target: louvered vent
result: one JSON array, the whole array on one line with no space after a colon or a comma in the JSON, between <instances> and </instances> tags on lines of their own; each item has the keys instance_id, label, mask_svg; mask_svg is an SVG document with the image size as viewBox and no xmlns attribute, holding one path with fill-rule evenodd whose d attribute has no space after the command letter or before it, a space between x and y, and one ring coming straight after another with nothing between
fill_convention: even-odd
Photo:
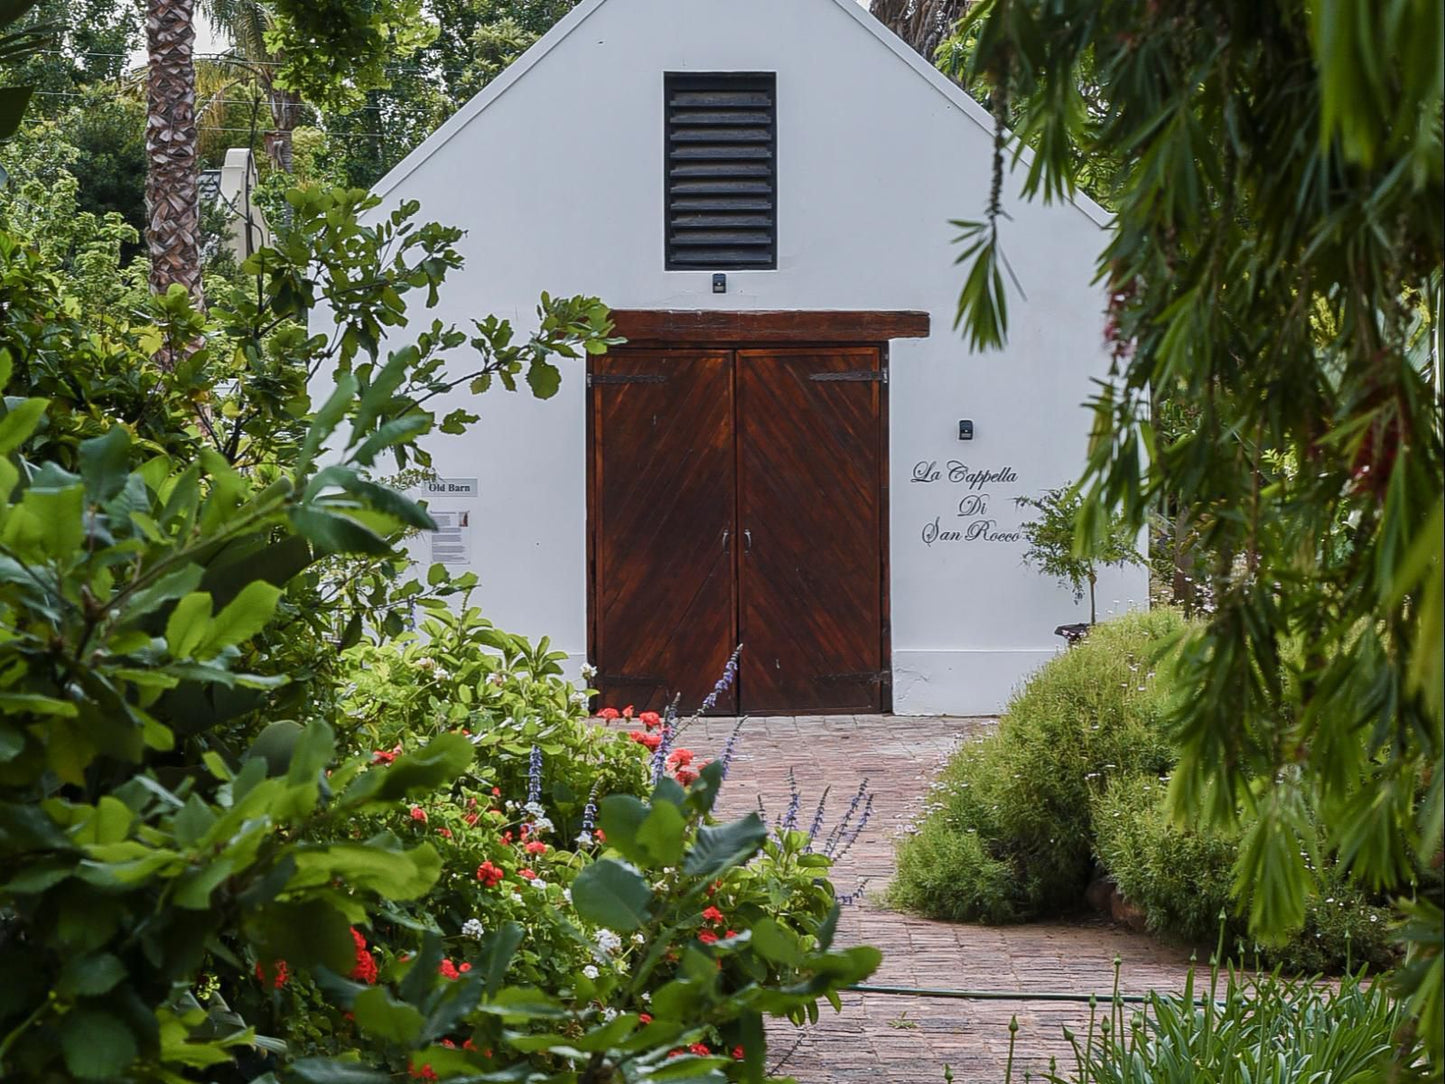
<instances>
[{"instance_id":1,"label":"louvered vent","mask_svg":"<svg viewBox=\"0 0 1445 1084\"><path fill-rule=\"evenodd\" d=\"M775 269L776 263L776 75L772 73L669 73L665 75L666 122L666 268L672 270Z\"/></svg>"}]
</instances>

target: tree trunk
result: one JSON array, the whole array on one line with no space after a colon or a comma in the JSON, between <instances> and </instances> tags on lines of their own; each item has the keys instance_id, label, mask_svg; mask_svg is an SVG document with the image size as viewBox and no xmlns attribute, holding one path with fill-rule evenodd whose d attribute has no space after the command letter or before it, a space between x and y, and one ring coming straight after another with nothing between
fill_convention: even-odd
<instances>
[{"instance_id":1,"label":"tree trunk","mask_svg":"<svg viewBox=\"0 0 1445 1084\"><path fill-rule=\"evenodd\" d=\"M296 93L268 84L267 92L272 118L272 129L265 134L264 141L268 156L273 166L289 176L293 171L293 133L299 121L302 103Z\"/></svg>"},{"instance_id":2,"label":"tree trunk","mask_svg":"<svg viewBox=\"0 0 1445 1084\"><path fill-rule=\"evenodd\" d=\"M869 11L932 65L939 46L969 7L971 0L870 0Z\"/></svg>"},{"instance_id":3,"label":"tree trunk","mask_svg":"<svg viewBox=\"0 0 1445 1084\"><path fill-rule=\"evenodd\" d=\"M201 300L201 266L199 228L198 139L196 120L196 89L194 63L194 0L148 0L146 25L148 54L146 149L148 165L146 193L148 219L146 237L151 262L150 281L153 292L164 293L174 282L183 285L197 300Z\"/></svg>"}]
</instances>

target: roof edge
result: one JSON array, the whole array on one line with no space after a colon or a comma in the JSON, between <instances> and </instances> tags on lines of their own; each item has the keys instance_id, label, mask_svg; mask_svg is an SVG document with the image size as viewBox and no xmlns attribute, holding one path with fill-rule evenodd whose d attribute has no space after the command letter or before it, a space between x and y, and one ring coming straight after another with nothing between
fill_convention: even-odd
<instances>
[{"instance_id":1,"label":"roof edge","mask_svg":"<svg viewBox=\"0 0 1445 1084\"><path fill-rule=\"evenodd\" d=\"M497 77L463 105L371 187L372 194L383 200L473 119L510 88L578 27L607 0L582 0Z\"/></svg>"},{"instance_id":2,"label":"roof edge","mask_svg":"<svg viewBox=\"0 0 1445 1084\"><path fill-rule=\"evenodd\" d=\"M993 138L994 122L988 111L959 86L926 61L913 49L895 35L856 0L833 0L833 2L927 81L940 93ZM1066 200L1101 228L1110 227L1114 216L1081 191L1077 191ZM1033 162L1034 150L1026 145L1019 146L1011 131L1010 140L1016 144L1017 159L1027 166Z\"/></svg>"},{"instance_id":3,"label":"roof edge","mask_svg":"<svg viewBox=\"0 0 1445 1084\"><path fill-rule=\"evenodd\" d=\"M383 200L494 101L498 99L608 0L583 0L500 75L468 101L372 186L371 193ZM855 0L831 0L839 8L897 56L992 138L994 121L985 109L962 89L926 61ZM1080 190L1066 200L1102 229L1109 227L1114 217ZM1033 162L1033 149L1025 145L1016 148L1017 159L1027 166Z\"/></svg>"}]
</instances>

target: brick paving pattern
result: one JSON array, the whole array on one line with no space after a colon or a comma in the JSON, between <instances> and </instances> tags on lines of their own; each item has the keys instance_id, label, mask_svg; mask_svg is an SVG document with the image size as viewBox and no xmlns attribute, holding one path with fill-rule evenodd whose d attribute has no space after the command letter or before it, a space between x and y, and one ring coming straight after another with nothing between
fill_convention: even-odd
<instances>
[{"instance_id":1,"label":"brick paving pattern","mask_svg":"<svg viewBox=\"0 0 1445 1084\"><path fill-rule=\"evenodd\" d=\"M828 826L841 814L864 776L876 799L871 824L832 875L840 893L852 892L864 878L869 887L864 900L844 910L837 944L875 944L884 951L884 963L870 981L875 984L981 990L1109 992L1115 955L1123 960L1121 988L1128 993L1181 989L1188 960L1185 952L1105 923L1043 923L1012 927L989 927L936 922L888 910L877 900L892 874L894 841L921 812L928 788L941 764L959 743L987 732L991 719L827 716L749 719L744 724L733 767L722 793L720 814L736 816L757 808L760 795L771 823L788 805L788 769L793 768L803 795L801 819L806 827L824 786L830 786ZM839 1014L824 1005L821 1020L802 1034L785 1022L769 1031L772 1061L797 1046L778 1070L806 1084L867 1081L883 1084L939 1084L947 1062L959 1084L1003 1084L1007 1059L1010 1017L1017 1015L1019 1027L1013 1080L1040 1079L1052 1054L1062 1070L1073 1066L1062 1032L1064 1024L1083 1036L1089 1013L1087 1004L923 999L918 997L848 994ZM731 719L708 719L692 725L679 742L700 753L717 754L735 724Z\"/></svg>"}]
</instances>

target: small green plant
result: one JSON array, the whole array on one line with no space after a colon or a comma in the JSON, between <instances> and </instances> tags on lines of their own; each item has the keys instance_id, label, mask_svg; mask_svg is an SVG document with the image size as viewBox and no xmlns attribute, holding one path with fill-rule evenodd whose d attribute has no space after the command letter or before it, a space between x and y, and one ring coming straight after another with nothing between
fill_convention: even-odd
<instances>
[{"instance_id":1,"label":"small green plant","mask_svg":"<svg viewBox=\"0 0 1445 1084\"><path fill-rule=\"evenodd\" d=\"M1118 516L1109 516L1095 536L1081 536L1077 526L1083 502L1071 486L1048 490L1042 498L1017 497L1016 504L1036 510L1040 516L1023 524L1022 531L1029 544L1023 560L1045 573L1057 577L1062 585L1072 588L1075 603L1081 601L1087 591L1090 608L1089 625L1097 624L1095 589L1099 567L1145 565L1145 561L1138 551L1136 533Z\"/></svg>"},{"instance_id":2,"label":"small green plant","mask_svg":"<svg viewBox=\"0 0 1445 1084\"><path fill-rule=\"evenodd\" d=\"M899 1016L888 1020L887 1023L890 1028L901 1030L913 1030L917 1029L918 1025L917 1021L908 1019L908 1014L905 1009Z\"/></svg>"},{"instance_id":3,"label":"small green plant","mask_svg":"<svg viewBox=\"0 0 1445 1084\"><path fill-rule=\"evenodd\" d=\"M1344 975L1337 989L1304 979L1221 970L1217 954L1210 966L1208 992L1196 990L1196 968L1192 965L1181 995L1152 994L1140 1012L1129 1011L1116 993L1102 1019L1092 1019L1083 1040L1064 1029L1075 1058L1075 1069L1069 1076L1051 1072L1044 1078L1053 1084L1188 1084L1205 1080L1251 1081L1255 1084L1290 1084L1306 1080L1406 1082L1429 1079L1419 1038L1408 1026L1405 1012L1383 983L1367 981L1364 972Z\"/></svg>"}]
</instances>

